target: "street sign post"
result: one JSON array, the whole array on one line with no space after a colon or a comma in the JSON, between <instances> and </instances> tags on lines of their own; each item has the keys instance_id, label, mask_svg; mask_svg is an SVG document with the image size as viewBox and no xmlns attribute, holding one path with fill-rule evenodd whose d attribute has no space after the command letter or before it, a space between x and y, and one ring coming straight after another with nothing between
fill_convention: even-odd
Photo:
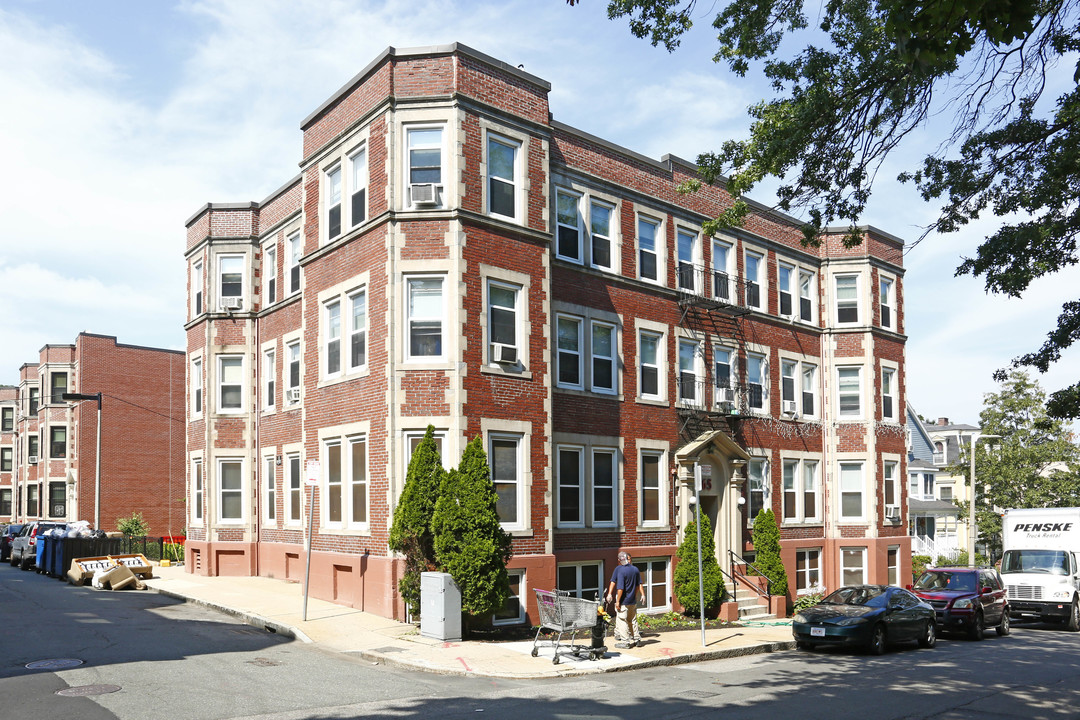
<instances>
[{"instance_id":1,"label":"street sign post","mask_svg":"<svg viewBox=\"0 0 1080 720\"><path fill-rule=\"evenodd\" d=\"M308 513L309 519L306 542L306 564L303 599L302 620L307 621L307 608L308 602L311 558L313 526L314 498L315 487L318 483L321 470L319 460L310 460L306 463L305 484L310 488L309 493Z\"/></svg>"}]
</instances>

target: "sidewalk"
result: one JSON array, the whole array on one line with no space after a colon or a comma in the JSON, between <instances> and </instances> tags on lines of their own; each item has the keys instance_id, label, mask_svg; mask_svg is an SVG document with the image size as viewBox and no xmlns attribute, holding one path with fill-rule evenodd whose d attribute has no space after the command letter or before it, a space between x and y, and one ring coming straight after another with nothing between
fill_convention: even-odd
<instances>
[{"instance_id":1,"label":"sidewalk","mask_svg":"<svg viewBox=\"0 0 1080 720\"><path fill-rule=\"evenodd\" d=\"M186 573L183 567L155 567L155 577L145 582L150 589L169 596L206 606L240 618L245 623L312 643L328 650L358 655L369 661L437 673L520 679L563 677L717 659L794 648L790 623L756 624L745 627L706 630L706 647L702 647L700 629L652 634L645 632L642 646L631 649L616 650L609 635L607 656L595 661L561 653L559 665L554 664L552 646L541 641L538 658L531 657L532 641L498 643L470 641L449 643L422 637L414 626L309 597L306 622L302 620L302 585L264 577L207 577ZM579 640L588 646L588 639Z\"/></svg>"}]
</instances>

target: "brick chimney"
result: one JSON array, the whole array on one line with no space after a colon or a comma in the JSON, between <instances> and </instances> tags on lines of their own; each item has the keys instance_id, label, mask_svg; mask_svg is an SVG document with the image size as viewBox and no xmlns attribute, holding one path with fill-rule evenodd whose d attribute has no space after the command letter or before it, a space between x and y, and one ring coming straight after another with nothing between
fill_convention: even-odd
<instances>
[{"instance_id":1,"label":"brick chimney","mask_svg":"<svg viewBox=\"0 0 1080 720\"><path fill-rule=\"evenodd\" d=\"M945 417L939 417L936 424L939 426L949 426L949 418Z\"/></svg>"}]
</instances>

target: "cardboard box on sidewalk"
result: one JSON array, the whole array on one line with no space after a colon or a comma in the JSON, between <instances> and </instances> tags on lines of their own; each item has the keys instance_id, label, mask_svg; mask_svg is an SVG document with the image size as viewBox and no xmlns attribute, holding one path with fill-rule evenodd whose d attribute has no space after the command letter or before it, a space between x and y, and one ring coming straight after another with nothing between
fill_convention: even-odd
<instances>
[{"instance_id":1,"label":"cardboard box on sidewalk","mask_svg":"<svg viewBox=\"0 0 1080 720\"><path fill-rule=\"evenodd\" d=\"M73 559L67 574L68 581L76 585L81 585L92 579L97 571L117 565L122 565L126 567L135 575L147 580L153 576L153 569L149 560L143 554L135 554L82 558Z\"/></svg>"}]
</instances>

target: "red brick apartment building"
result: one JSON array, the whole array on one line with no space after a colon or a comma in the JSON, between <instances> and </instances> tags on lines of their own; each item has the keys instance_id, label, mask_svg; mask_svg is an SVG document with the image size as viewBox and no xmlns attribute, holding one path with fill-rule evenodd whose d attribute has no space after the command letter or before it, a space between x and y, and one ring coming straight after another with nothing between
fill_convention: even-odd
<instances>
[{"instance_id":1,"label":"red brick apartment building","mask_svg":"<svg viewBox=\"0 0 1080 720\"><path fill-rule=\"evenodd\" d=\"M729 551L752 558L751 519L766 505L781 519L783 555L794 593L851 582L896 582L910 570L901 479L905 476L902 240L868 226L860 247L845 249L838 230L815 249L801 246L798 220L759 206L744 228L704 238L700 226L733 202L719 187L684 196L675 190L696 168L672 156L656 161L551 119L546 81L459 44L410 50L388 49L304 120L301 173L260 203L207 204L187 221L189 572L302 578L309 466L317 462L311 588L313 595L387 616L404 616L396 585L403 563L387 550L388 528L412 449L429 423L437 429L446 466L456 466L467 440L480 435L487 450L504 526L513 536L512 576L517 597L500 621L525 621L534 587L591 592L604 586L622 548L643 567L651 612L677 607L671 587L676 550L691 515L695 467L703 477L702 510L712 518L720 566L730 568Z\"/></svg>"},{"instance_id":2,"label":"red brick apartment building","mask_svg":"<svg viewBox=\"0 0 1080 720\"><path fill-rule=\"evenodd\" d=\"M18 388L0 388L0 467L10 468L10 473L0 472L0 521L54 520L67 521L85 520L104 530L115 530L118 519L141 511L154 535L182 534L185 524L184 437L185 374L184 352L119 344L115 337L81 333L73 345L46 345L41 349L38 362L21 366ZM97 400L64 401L62 393L101 394L100 483L97 476L98 408ZM100 513L96 504L100 493Z\"/></svg>"}]
</instances>

